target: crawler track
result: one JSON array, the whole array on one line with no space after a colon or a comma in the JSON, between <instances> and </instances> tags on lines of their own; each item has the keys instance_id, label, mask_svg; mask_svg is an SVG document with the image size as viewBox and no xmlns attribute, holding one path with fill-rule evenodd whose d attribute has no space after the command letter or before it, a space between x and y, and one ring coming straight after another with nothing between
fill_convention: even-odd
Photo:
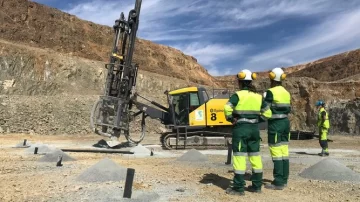
<instances>
[{"instance_id":1,"label":"crawler track","mask_svg":"<svg viewBox=\"0 0 360 202\"><path fill-rule=\"evenodd\" d=\"M215 144L207 143L200 144L202 143L197 144L192 143L191 145L187 144L185 148L184 145L184 136L180 134L179 141L177 148L176 149L176 144L171 145L170 142L170 138L175 138L176 140L176 133L165 133L161 135L160 140L161 143L163 148L166 149L170 150L177 149L196 149L201 150L214 149L225 150L229 147L227 147L228 138L227 137L226 139L224 135L213 135L215 134L209 135L203 135L203 132L198 132L194 133L195 132L192 133L187 135L188 140L189 139L196 138L194 139L209 138L215 138L224 139L223 144L219 143Z\"/></svg>"}]
</instances>

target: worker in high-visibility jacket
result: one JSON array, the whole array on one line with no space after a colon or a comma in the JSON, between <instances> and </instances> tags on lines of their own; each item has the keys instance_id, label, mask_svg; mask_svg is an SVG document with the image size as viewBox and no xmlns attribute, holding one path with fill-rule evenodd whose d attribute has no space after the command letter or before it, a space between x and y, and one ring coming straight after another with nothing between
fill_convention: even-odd
<instances>
[{"instance_id":1,"label":"worker in high-visibility jacket","mask_svg":"<svg viewBox=\"0 0 360 202\"><path fill-rule=\"evenodd\" d=\"M285 81L286 75L281 68L274 68L269 74L271 88L264 93L265 97L265 103L267 104L267 108L271 109L272 115L270 119L268 119L268 143L272 159L274 166L273 171L273 175L274 179L271 184L265 185L265 188L277 190L282 190L286 185L287 187L289 172L289 154L290 126L290 122L287 115L291 112L291 96L289 92L282 86L282 81Z\"/></svg>"},{"instance_id":2,"label":"worker in high-visibility jacket","mask_svg":"<svg viewBox=\"0 0 360 202\"><path fill-rule=\"evenodd\" d=\"M256 74L246 69L238 73L237 75L239 86L241 90L232 95L224 108L226 119L233 124L232 140L233 162L234 173L233 186L227 189L226 193L234 195L244 195L245 187L245 182L244 177L246 169L246 157L249 156L249 159L252 166L252 185L248 187L248 191L259 193L261 191L263 172L262 160L260 154L260 139L259 122L262 122L271 117L271 110L263 109L267 106L264 104L262 95L256 93L256 88L252 85L252 81L256 78Z\"/></svg>"},{"instance_id":3,"label":"worker in high-visibility jacket","mask_svg":"<svg viewBox=\"0 0 360 202\"><path fill-rule=\"evenodd\" d=\"M323 101L319 100L320 101L317 101L316 105L318 108L318 119L317 124L319 131L319 143L322 149L322 152L318 154L321 156L327 156L329 155L328 146L327 136L330 125L327 111L325 109L325 104Z\"/></svg>"}]
</instances>

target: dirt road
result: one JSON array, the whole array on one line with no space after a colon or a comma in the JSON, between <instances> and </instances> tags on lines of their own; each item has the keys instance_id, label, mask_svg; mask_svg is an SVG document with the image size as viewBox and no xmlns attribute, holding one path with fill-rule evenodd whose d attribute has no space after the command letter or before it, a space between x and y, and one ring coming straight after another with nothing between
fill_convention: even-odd
<instances>
[{"instance_id":1,"label":"dirt road","mask_svg":"<svg viewBox=\"0 0 360 202\"><path fill-rule=\"evenodd\" d=\"M85 147L90 146L102 138L94 135L80 136L44 136L13 134L1 136L0 197L0 201L128 201L122 198L124 187L124 182L85 183L77 180L78 176L84 171L101 160L107 157L122 166L135 169L135 180L132 201L238 201L242 200L261 201L360 201L360 183L353 183L322 181L301 178L297 174L304 169L320 161L322 157L315 156L319 151L317 139L304 141L291 141L291 167L290 180L287 188L282 191L263 190L261 194L248 193L243 197L225 195L225 190L229 185L233 176L231 165L225 165L226 157L226 151L216 151L212 150L201 151L209 157L209 162L187 163L175 161L178 156L187 151L165 151L153 144L158 144L158 136L151 135L145 138L143 145L153 145L155 156L141 157L136 158L121 154L79 153L65 152L77 160L72 162L63 162L63 167L56 167L55 163L42 163L37 161L42 155L27 154L24 148L11 148L24 139L33 143L40 142L60 148L77 146ZM330 143L331 158L338 159L353 170L360 173L360 137L351 137L331 136L334 142ZM272 164L267 147L264 140L262 150L264 169L264 184L272 181ZM252 183L247 178L247 186Z\"/></svg>"}]
</instances>

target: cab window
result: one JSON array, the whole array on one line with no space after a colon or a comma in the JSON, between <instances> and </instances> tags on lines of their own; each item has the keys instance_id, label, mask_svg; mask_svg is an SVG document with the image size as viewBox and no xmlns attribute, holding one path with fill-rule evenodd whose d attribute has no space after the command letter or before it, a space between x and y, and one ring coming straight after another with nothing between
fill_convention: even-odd
<instances>
[{"instance_id":1,"label":"cab window","mask_svg":"<svg viewBox=\"0 0 360 202\"><path fill-rule=\"evenodd\" d=\"M195 93L190 93L190 113L200 106L200 104L198 94L197 92L193 92Z\"/></svg>"}]
</instances>

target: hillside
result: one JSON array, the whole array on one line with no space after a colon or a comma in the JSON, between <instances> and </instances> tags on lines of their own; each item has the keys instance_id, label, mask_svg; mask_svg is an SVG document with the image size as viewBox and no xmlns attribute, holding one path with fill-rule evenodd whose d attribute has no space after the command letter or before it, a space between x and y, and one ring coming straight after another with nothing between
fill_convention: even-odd
<instances>
[{"instance_id":1,"label":"hillside","mask_svg":"<svg viewBox=\"0 0 360 202\"><path fill-rule=\"evenodd\" d=\"M91 22L82 20L73 15L68 14L56 9L40 4L26 0L2 0L0 3L0 27L1 39L40 48L48 48L59 52L94 60L107 62L109 57L109 52L112 47L113 35L113 31L111 27L99 25ZM137 39L134 56L134 61L140 65L140 69L168 76L191 81L200 84L213 85L217 86L218 84L214 78L209 74L205 68L198 64L196 59L191 56L186 55L179 50L150 42L146 40Z\"/></svg>"},{"instance_id":2,"label":"hillside","mask_svg":"<svg viewBox=\"0 0 360 202\"><path fill-rule=\"evenodd\" d=\"M91 133L89 125L89 116L93 104L103 92L105 70L104 65L107 60L108 50L111 46L112 30L108 27L81 20L76 17L48 7L24 0L0 1L0 132L18 133L18 132L46 134L82 134ZM360 106L359 55L360 51L356 50L326 58L306 64L287 68L285 72L290 73L284 85L292 94L293 111L290 118L292 130L313 130L316 122L316 110L314 103L319 99L324 99L327 104L332 125L331 133L360 134ZM198 64L194 58L172 48L159 45L146 40L138 39L135 55L135 61L141 63L137 83L137 91L142 95L150 99L166 105L166 99L163 93L166 90L201 84L208 89L215 85L219 88L226 86L231 89L237 88L235 75L214 78L207 73L205 69ZM260 93L270 87L267 72L259 72L259 78L255 83ZM163 126L157 121L149 120L147 130L151 133L156 133L162 130ZM139 127L132 130L138 131ZM339 69L343 70L339 75ZM351 82L345 78L351 78Z\"/></svg>"},{"instance_id":3,"label":"hillside","mask_svg":"<svg viewBox=\"0 0 360 202\"><path fill-rule=\"evenodd\" d=\"M350 77L356 78L354 75L360 74L360 49L350 51L343 53L324 58L313 62L302 65L286 68L289 69L298 68L298 70L293 72L288 75L291 77L308 77L313 78L320 81L334 81L344 79Z\"/></svg>"},{"instance_id":4,"label":"hillside","mask_svg":"<svg viewBox=\"0 0 360 202\"><path fill-rule=\"evenodd\" d=\"M293 108L290 119L292 130L313 130L316 123L316 110L315 103L319 98L325 101L330 114L330 119L332 126L331 133L360 134L360 114L359 110L360 104L360 49L317 60L309 63L284 68L285 72L289 75L283 85L291 92ZM266 72L258 72L259 79L254 83L260 93L264 92L270 85ZM236 79L235 75L215 77L229 88L237 88Z\"/></svg>"}]
</instances>

